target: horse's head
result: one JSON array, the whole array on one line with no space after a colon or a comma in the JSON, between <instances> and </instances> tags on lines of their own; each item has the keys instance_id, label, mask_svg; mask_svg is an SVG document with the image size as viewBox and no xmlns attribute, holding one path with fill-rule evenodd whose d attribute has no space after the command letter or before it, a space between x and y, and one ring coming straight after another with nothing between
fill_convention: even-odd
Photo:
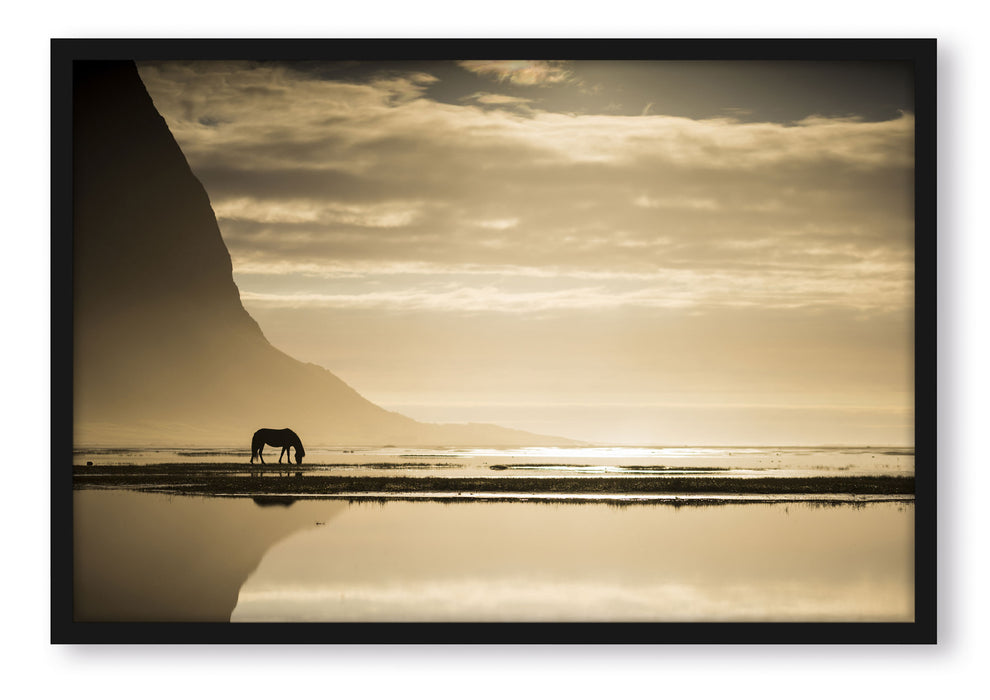
<instances>
[{"instance_id":1,"label":"horse's head","mask_svg":"<svg viewBox=\"0 0 990 700\"><path fill-rule=\"evenodd\" d=\"M305 455L305 452L300 445L295 451L295 458L297 465L302 465L302 460Z\"/></svg>"}]
</instances>

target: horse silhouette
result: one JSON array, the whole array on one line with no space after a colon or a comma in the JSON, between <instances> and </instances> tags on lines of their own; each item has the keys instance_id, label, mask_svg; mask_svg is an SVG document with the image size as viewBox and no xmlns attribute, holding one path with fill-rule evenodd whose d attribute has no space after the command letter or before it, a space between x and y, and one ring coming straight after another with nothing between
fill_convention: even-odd
<instances>
[{"instance_id":1,"label":"horse silhouette","mask_svg":"<svg viewBox=\"0 0 990 700\"><path fill-rule=\"evenodd\" d=\"M252 439L252 450L251 463L253 464L256 456L264 464L262 453L263 448L266 444L275 447L281 447L282 451L278 461L281 465L282 457L288 455L290 448L294 448L296 464L301 465L305 452L302 442L296 433L289 428L279 429L262 428L255 432Z\"/></svg>"}]
</instances>

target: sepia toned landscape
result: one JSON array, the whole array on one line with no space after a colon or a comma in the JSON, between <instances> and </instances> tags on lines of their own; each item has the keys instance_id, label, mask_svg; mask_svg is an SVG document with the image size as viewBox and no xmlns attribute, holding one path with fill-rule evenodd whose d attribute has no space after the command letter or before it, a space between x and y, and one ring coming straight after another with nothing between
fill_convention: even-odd
<instances>
[{"instance_id":1,"label":"sepia toned landscape","mask_svg":"<svg viewBox=\"0 0 990 700\"><path fill-rule=\"evenodd\" d=\"M73 76L73 588L75 621L190 622L910 622L914 620L914 109L911 65L899 61L75 61Z\"/></svg>"}]
</instances>

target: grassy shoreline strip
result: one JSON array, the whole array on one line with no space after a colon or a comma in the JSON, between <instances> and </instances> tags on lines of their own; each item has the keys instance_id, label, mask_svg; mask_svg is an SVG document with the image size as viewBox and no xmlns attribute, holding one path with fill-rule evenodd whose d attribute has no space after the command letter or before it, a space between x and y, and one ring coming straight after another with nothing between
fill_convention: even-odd
<instances>
[{"instance_id":1,"label":"grassy shoreline strip","mask_svg":"<svg viewBox=\"0 0 990 700\"><path fill-rule=\"evenodd\" d=\"M641 494L693 493L698 494L826 494L897 495L914 494L914 476L845 476L720 478L716 477L669 476L615 477L526 477L350 476L332 475L276 476L272 474L261 476L226 473L200 473L190 470L177 473L158 471L151 473L133 469L122 471L78 472L73 476L76 487L96 486L138 489L166 489L174 492L207 495L221 493L249 495L259 493L327 494L368 492L383 493L418 493L427 492L455 494L477 492L500 493Z\"/></svg>"}]
</instances>

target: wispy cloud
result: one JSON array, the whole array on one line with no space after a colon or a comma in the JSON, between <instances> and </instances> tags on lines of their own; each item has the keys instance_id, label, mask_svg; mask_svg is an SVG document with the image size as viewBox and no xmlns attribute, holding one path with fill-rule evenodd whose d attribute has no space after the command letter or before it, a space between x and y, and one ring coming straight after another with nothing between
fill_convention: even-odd
<instances>
[{"instance_id":1,"label":"wispy cloud","mask_svg":"<svg viewBox=\"0 0 990 700\"><path fill-rule=\"evenodd\" d=\"M264 200L247 197L222 199L213 207L219 220L226 221L250 221L265 224L316 224L331 226L343 224L367 228L397 228L411 225L420 215L424 204L414 201L388 201L372 204L332 202L323 202L313 199L292 199Z\"/></svg>"},{"instance_id":2,"label":"wispy cloud","mask_svg":"<svg viewBox=\"0 0 990 700\"><path fill-rule=\"evenodd\" d=\"M719 209L719 205L718 201L712 198L690 197L651 197L644 195L640 195L633 200L635 205L639 207L652 208L686 209L707 210L715 210Z\"/></svg>"},{"instance_id":3,"label":"wispy cloud","mask_svg":"<svg viewBox=\"0 0 990 700\"><path fill-rule=\"evenodd\" d=\"M478 92L463 98L463 102L474 102L485 105L506 106L528 105L534 101L528 98L484 92Z\"/></svg>"},{"instance_id":4,"label":"wispy cloud","mask_svg":"<svg viewBox=\"0 0 990 700\"><path fill-rule=\"evenodd\" d=\"M595 285L574 286L581 276L510 277L503 272L487 271L492 281L486 284L468 284L457 270L435 271L418 270L421 280L406 278L401 285L390 285L382 292L380 273L366 275L362 280L370 290L341 292L297 291L286 293L242 292L242 300L250 306L302 308L306 307L458 312L463 313L492 312L511 314L614 310L628 308L677 309L734 308L792 309L841 306L862 311L889 311L909 304L911 292L910 273L906 268L882 263L861 263L826 272L807 270L800 273L786 270L725 273L709 273L687 270L665 270L650 276L598 278ZM550 279L552 288L526 289L526 280Z\"/></svg>"},{"instance_id":5,"label":"wispy cloud","mask_svg":"<svg viewBox=\"0 0 990 700\"><path fill-rule=\"evenodd\" d=\"M566 68L566 63L562 61L512 60L468 60L459 62L460 66L474 73L495 79L500 82L506 81L520 85L532 86L557 84L570 80L574 74Z\"/></svg>"}]
</instances>

